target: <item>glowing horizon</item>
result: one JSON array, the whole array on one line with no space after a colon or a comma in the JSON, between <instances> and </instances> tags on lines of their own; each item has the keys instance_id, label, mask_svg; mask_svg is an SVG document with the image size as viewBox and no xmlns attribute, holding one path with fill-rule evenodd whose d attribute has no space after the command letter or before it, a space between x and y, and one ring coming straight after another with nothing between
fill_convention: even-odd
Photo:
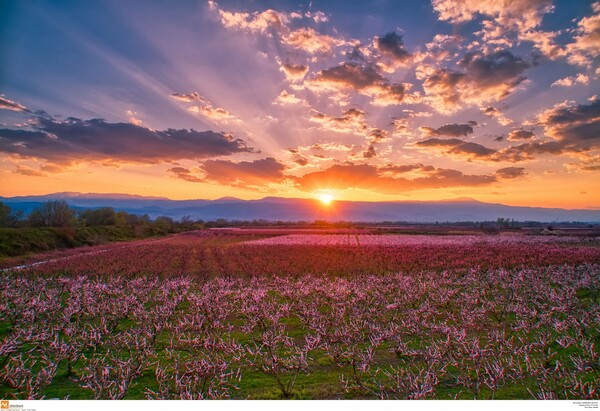
<instances>
[{"instance_id":1,"label":"glowing horizon","mask_svg":"<svg viewBox=\"0 0 600 411\"><path fill-rule=\"evenodd\" d=\"M600 3L541 0L490 0L483 9L479 1L391 2L353 4L271 1L250 4L227 2L182 2L168 7L160 2L117 2L57 4L52 2L12 3L6 7L5 27L6 37L0 97L0 196L38 195L64 191L132 194L182 199L233 197L256 199L268 196L315 198L325 205L333 201L381 201L444 200L462 197L509 205L572 208L600 208L600 75L597 33L600 28Z\"/></svg>"}]
</instances>

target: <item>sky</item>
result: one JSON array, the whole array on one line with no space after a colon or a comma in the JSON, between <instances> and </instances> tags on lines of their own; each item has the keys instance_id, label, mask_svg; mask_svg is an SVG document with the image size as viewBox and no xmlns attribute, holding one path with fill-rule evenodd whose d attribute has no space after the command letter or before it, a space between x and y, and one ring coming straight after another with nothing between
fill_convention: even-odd
<instances>
[{"instance_id":1,"label":"sky","mask_svg":"<svg viewBox=\"0 0 600 411\"><path fill-rule=\"evenodd\" d=\"M574 208L600 208L600 3L587 0L440 0L335 2L331 1L39 1L32 2L0 1L0 196L17 196L67 191L148 195L176 199L236 197L250 200L270 196L311 198L327 195L337 200L373 201L438 200L467 197L487 202L531 206Z\"/></svg>"}]
</instances>

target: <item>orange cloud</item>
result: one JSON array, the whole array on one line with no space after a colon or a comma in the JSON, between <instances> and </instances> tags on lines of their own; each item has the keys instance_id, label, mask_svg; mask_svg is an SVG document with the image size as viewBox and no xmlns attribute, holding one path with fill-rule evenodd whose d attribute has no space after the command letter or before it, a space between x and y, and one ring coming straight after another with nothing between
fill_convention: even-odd
<instances>
[{"instance_id":1,"label":"orange cloud","mask_svg":"<svg viewBox=\"0 0 600 411\"><path fill-rule=\"evenodd\" d=\"M292 104L306 104L306 101L302 99L295 96L295 95L283 90L274 101L275 102L272 103L281 105Z\"/></svg>"},{"instance_id":2,"label":"orange cloud","mask_svg":"<svg viewBox=\"0 0 600 411\"><path fill-rule=\"evenodd\" d=\"M489 185L497 181L496 175L466 175L459 171L448 169L438 169L431 167L419 165L402 169L398 167L378 167L364 164L360 165L348 164L350 165L334 165L325 170L309 173L294 179L296 185L300 190L310 192L318 190L331 189L337 190L356 189L368 190L384 194L400 194L406 191L434 188ZM403 173L416 170L420 170L425 176L411 179L399 176ZM394 177L388 175L391 171L396 173Z\"/></svg>"},{"instance_id":3,"label":"orange cloud","mask_svg":"<svg viewBox=\"0 0 600 411\"><path fill-rule=\"evenodd\" d=\"M293 48L302 50L310 54L321 53L329 53L336 47L348 44L346 41L316 32L313 28L300 28L282 36L282 43Z\"/></svg>"},{"instance_id":4,"label":"orange cloud","mask_svg":"<svg viewBox=\"0 0 600 411\"><path fill-rule=\"evenodd\" d=\"M487 16L493 18L496 24L507 29L517 29L522 31L535 28L541 24L544 15L553 10L552 0L431 0L435 11L439 14L439 20L449 21L454 24L467 22L474 19L478 15Z\"/></svg>"},{"instance_id":5,"label":"orange cloud","mask_svg":"<svg viewBox=\"0 0 600 411\"><path fill-rule=\"evenodd\" d=\"M208 1L209 9L217 13L224 27L245 30L252 32L256 32L263 33L269 30L284 30L289 22L291 16L271 9L261 12L248 13L244 12L231 12L220 9L217 2L213 1Z\"/></svg>"}]
</instances>

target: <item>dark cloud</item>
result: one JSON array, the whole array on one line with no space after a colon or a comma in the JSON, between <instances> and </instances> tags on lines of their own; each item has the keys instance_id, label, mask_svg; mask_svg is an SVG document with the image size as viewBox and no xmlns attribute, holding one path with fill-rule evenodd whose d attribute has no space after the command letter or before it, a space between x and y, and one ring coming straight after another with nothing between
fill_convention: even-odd
<instances>
[{"instance_id":1,"label":"dark cloud","mask_svg":"<svg viewBox=\"0 0 600 411\"><path fill-rule=\"evenodd\" d=\"M519 167L505 167L507 168L503 168L496 171L496 175L501 178L507 179L511 179L520 177L525 175L525 168Z\"/></svg>"},{"instance_id":2,"label":"dark cloud","mask_svg":"<svg viewBox=\"0 0 600 411\"><path fill-rule=\"evenodd\" d=\"M294 179L298 188L304 191L313 191L323 189L364 189L386 194L397 194L407 191L436 188L487 185L497 181L496 175L466 175L459 171L448 169L436 169L432 167L415 166L411 165L412 170L420 170L424 176L410 179L389 174L393 171L393 166L379 167L364 164L360 165L351 165L334 165L324 170L306 174ZM409 171L401 169L400 173Z\"/></svg>"},{"instance_id":3,"label":"dark cloud","mask_svg":"<svg viewBox=\"0 0 600 411\"><path fill-rule=\"evenodd\" d=\"M473 127L477 126L477 122L473 121L468 122L464 124L451 123L453 124L446 124L436 129L429 127L421 127L421 130L425 132L430 135L444 135L456 137L460 137L462 136L466 137L474 131Z\"/></svg>"},{"instance_id":4,"label":"dark cloud","mask_svg":"<svg viewBox=\"0 0 600 411\"><path fill-rule=\"evenodd\" d=\"M514 55L509 51L503 50L487 55L480 53L467 53L459 63L459 66L465 69L469 79L483 88L496 87L499 83L509 87L501 97L505 97L510 91L514 87L527 78L520 74L532 66L519 57Z\"/></svg>"},{"instance_id":5,"label":"dark cloud","mask_svg":"<svg viewBox=\"0 0 600 411\"><path fill-rule=\"evenodd\" d=\"M480 158L484 159L492 157L497 152L494 150L486 147L480 144L471 142L466 142L462 140L454 138L449 139L431 138L416 143L417 146L422 147L431 147L444 149L447 153L470 157Z\"/></svg>"},{"instance_id":6,"label":"dark cloud","mask_svg":"<svg viewBox=\"0 0 600 411\"><path fill-rule=\"evenodd\" d=\"M370 159L368 158L373 158L377 156L377 154L373 143L370 143L367 148L363 153L363 158Z\"/></svg>"},{"instance_id":7,"label":"dark cloud","mask_svg":"<svg viewBox=\"0 0 600 411\"><path fill-rule=\"evenodd\" d=\"M351 89L365 95L373 97L374 101L378 101L383 104L398 104L403 100L405 89L403 84L399 83L391 83L373 67L369 65L365 66L354 63L345 62L338 66L323 70L317 75L313 82L325 88L344 89Z\"/></svg>"},{"instance_id":8,"label":"dark cloud","mask_svg":"<svg viewBox=\"0 0 600 411\"><path fill-rule=\"evenodd\" d=\"M14 111L19 111L26 112L28 111L26 107L22 105L17 102L10 100L1 95L0 96L0 109L2 109Z\"/></svg>"},{"instance_id":9,"label":"dark cloud","mask_svg":"<svg viewBox=\"0 0 600 411\"><path fill-rule=\"evenodd\" d=\"M455 111L465 104L471 104L481 106L488 102L500 101L505 98L521 83L527 78L521 74L532 66L520 57L513 55L510 51L502 50L490 54L476 53L472 52L468 53L459 61L458 66L464 70L463 72L454 71L447 69L437 69L425 76L423 87L433 107L441 113L450 113ZM487 115L495 115L492 110ZM503 117L501 121L509 121Z\"/></svg>"},{"instance_id":10,"label":"dark cloud","mask_svg":"<svg viewBox=\"0 0 600 411\"><path fill-rule=\"evenodd\" d=\"M363 158L373 158L377 156L377 153L375 149L375 144L387 138L388 132L384 130L377 128L372 128L369 133L369 137L370 141L366 149L363 153Z\"/></svg>"},{"instance_id":11,"label":"dark cloud","mask_svg":"<svg viewBox=\"0 0 600 411\"><path fill-rule=\"evenodd\" d=\"M182 159L201 159L237 153L254 151L244 141L223 133L182 129L153 130L129 123L109 123L101 119L82 120L75 118L69 118L63 121L40 117L34 130L26 130L0 129L0 152L21 157L42 159L52 163L65 164L94 161L111 162L157 163Z\"/></svg>"},{"instance_id":12,"label":"dark cloud","mask_svg":"<svg viewBox=\"0 0 600 411\"><path fill-rule=\"evenodd\" d=\"M444 68L436 70L424 80L423 85L424 90L431 99L435 109L442 113L449 113L455 111L460 105L462 101L461 93L457 88L463 81L465 74Z\"/></svg>"},{"instance_id":13,"label":"dark cloud","mask_svg":"<svg viewBox=\"0 0 600 411\"><path fill-rule=\"evenodd\" d=\"M382 37L377 37L375 41L375 45L381 54L395 61L400 62L404 62L410 59L411 55L404 47L402 36L395 33L395 32L391 32Z\"/></svg>"},{"instance_id":14,"label":"dark cloud","mask_svg":"<svg viewBox=\"0 0 600 411\"><path fill-rule=\"evenodd\" d=\"M295 156L297 157L294 157L293 161L297 164L301 166L305 166L308 165L309 162L308 161L305 157L299 156Z\"/></svg>"},{"instance_id":15,"label":"dark cloud","mask_svg":"<svg viewBox=\"0 0 600 411\"><path fill-rule=\"evenodd\" d=\"M536 155L547 154L559 155L564 154L577 154L600 148L600 99L594 98L587 104L582 104L564 107L562 105L545 111L538 116L538 124L544 127L545 134L554 140L529 142L516 146L510 147L502 151L503 155L518 159L530 159Z\"/></svg>"},{"instance_id":16,"label":"dark cloud","mask_svg":"<svg viewBox=\"0 0 600 411\"><path fill-rule=\"evenodd\" d=\"M341 65L324 70L321 71L317 79L323 81L338 83L346 87L359 90L378 84L386 84L387 80L372 67L359 65L354 63L342 63Z\"/></svg>"},{"instance_id":17,"label":"dark cloud","mask_svg":"<svg viewBox=\"0 0 600 411\"><path fill-rule=\"evenodd\" d=\"M535 137L535 134L531 131L529 131L521 129L515 129L510 132L506 138L510 141L515 141L526 140L531 139Z\"/></svg>"}]
</instances>

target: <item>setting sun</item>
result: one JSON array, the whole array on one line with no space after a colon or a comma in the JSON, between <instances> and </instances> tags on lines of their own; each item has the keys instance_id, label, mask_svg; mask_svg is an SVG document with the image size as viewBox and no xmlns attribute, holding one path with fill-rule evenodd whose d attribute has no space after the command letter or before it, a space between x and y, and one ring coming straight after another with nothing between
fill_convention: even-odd
<instances>
[{"instance_id":1,"label":"setting sun","mask_svg":"<svg viewBox=\"0 0 600 411\"><path fill-rule=\"evenodd\" d=\"M318 199L325 205L328 205L332 202L334 198L331 194L327 193L322 193L318 195Z\"/></svg>"}]
</instances>

